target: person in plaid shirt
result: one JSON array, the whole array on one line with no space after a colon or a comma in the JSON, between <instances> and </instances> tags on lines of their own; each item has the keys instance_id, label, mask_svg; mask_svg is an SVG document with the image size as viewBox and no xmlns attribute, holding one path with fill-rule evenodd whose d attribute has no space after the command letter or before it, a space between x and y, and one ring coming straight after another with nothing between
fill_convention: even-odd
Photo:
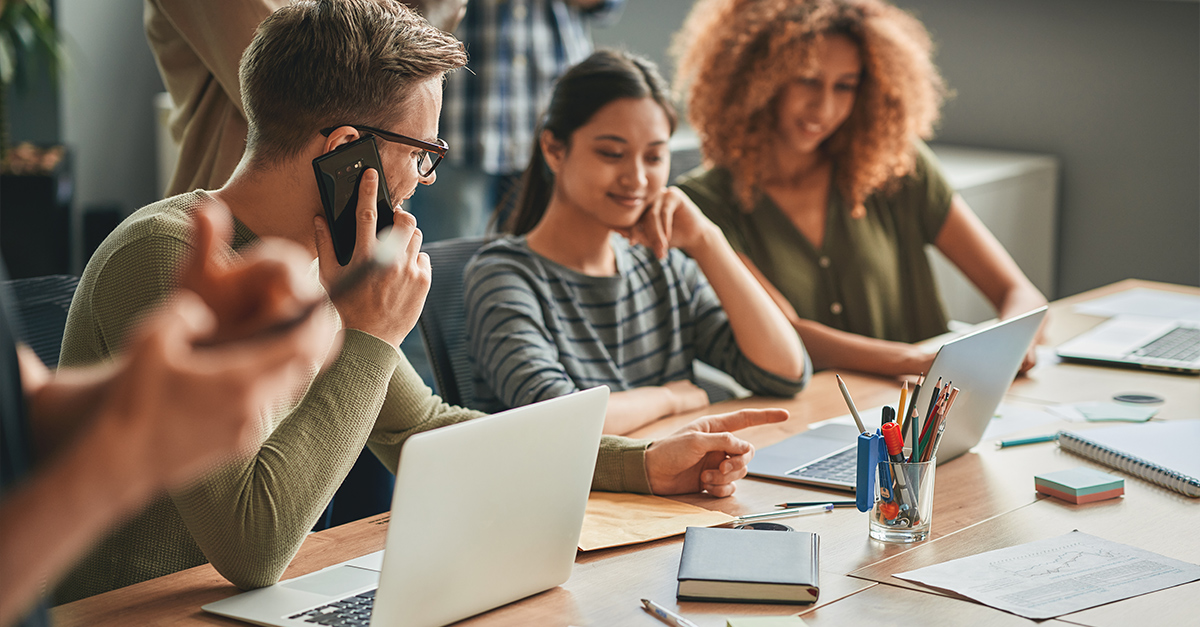
<instances>
[{"instance_id":1,"label":"person in plaid shirt","mask_svg":"<svg viewBox=\"0 0 1200 627\"><path fill-rule=\"evenodd\" d=\"M467 71L448 78L439 133L451 148L437 172L441 184L422 187L407 205L417 219L426 241L483 235L495 206L501 203L526 167L538 123L558 76L593 52L588 27L611 24L617 19L626 0L471 0L455 35L464 43L470 58Z\"/></svg>"}]
</instances>

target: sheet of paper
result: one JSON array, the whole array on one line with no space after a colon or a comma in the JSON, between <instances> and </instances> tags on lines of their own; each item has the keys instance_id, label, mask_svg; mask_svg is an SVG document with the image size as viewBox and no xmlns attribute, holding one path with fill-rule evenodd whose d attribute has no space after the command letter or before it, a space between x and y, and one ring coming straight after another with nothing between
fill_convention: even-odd
<instances>
[{"instance_id":1,"label":"sheet of paper","mask_svg":"<svg viewBox=\"0 0 1200 627\"><path fill-rule=\"evenodd\" d=\"M1044 407L1036 405L1023 403L1009 403L1005 402L998 406L994 416L990 421L980 441L988 441L1031 428L1061 422L1063 417L1050 412ZM1052 434L1053 430L1046 432Z\"/></svg>"},{"instance_id":2,"label":"sheet of paper","mask_svg":"<svg viewBox=\"0 0 1200 627\"><path fill-rule=\"evenodd\" d=\"M1075 531L1057 537L984 553L894 575L899 578L957 593L990 606L1032 619L1046 619L1194 581L1200 580L1200 566Z\"/></svg>"},{"instance_id":3,"label":"sheet of paper","mask_svg":"<svg viewBox=\"0 0 1200 627\"><path fill-rule=\"evenodd\" d=\"M1200 296L1196 296L1143 288L1137 288L1079 304L1073 308L1076 313L1105 317L1111 317L1124 314L1175 319L1200 320Z\"/></svg>"},{"instance_id":4,"label":"sheet of paper","mask_svg":"<svg viewBox=\"0 0 1200 627\"><path fill-rule=\"evenodd\" d=\"M688 526L712 526L727 523L735 518L731 515L656 496L622 493L592 492L589 497L579 545L580 549L586 551L640 543L683 534Z\"/></svg>"}]
</instances>

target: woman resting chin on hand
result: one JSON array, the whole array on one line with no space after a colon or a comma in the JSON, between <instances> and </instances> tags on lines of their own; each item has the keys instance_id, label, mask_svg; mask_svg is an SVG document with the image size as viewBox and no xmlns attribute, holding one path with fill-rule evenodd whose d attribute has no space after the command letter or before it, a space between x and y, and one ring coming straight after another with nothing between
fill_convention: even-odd
<instances>
[{"instance_id":1,"label":"woman resting chin on hand","mask_svg":"<svg viewBox=\"0 0 1200 627\"><path fill-rule=\"evenodd\" d=\"M465 273L468 340L483 410L516 407L599 385L612 388L605 428L606 433L624 434L661 417L706 406L708 396L693 383L692 361L698 358L726 372L758 395L791 396L800 390L811 371L803 345L782 312L741 261L717 227L678 189L665 187L671 161L668 144L677 117L653 64L626 53L599 51L563 75L556 87L504 238L485 246L469 264Z\"/></svg>"}]
</instances>

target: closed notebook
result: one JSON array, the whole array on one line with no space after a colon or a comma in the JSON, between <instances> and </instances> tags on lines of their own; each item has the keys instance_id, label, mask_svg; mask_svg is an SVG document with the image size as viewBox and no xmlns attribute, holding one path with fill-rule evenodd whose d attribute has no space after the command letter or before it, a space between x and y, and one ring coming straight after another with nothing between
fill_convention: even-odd
<instances>
[{"instance_id":1,"label":"closed notebook","mask_svg":"<svg viewBox=\"0 0 1200 627\"><path fill-rule=\"evenodd\" d=\"M816 601L819 593L818 578L819 537L814 533L800 532L690 527L686 531L678 577L678 600L786 603L810 603Z\"/></svg>"},{"instance_id":2,"label":"closed notebook","mask_svg":"<svg viewBox=\"0 0 1200 627\"><path fill-rule=\"evenodd\" d=\"M1077 432L1060 431L1058 440L1060 448L1192 497L1200 497L1200 420L1177 420L1136 424Z\"/></svg>"}]
</instances>

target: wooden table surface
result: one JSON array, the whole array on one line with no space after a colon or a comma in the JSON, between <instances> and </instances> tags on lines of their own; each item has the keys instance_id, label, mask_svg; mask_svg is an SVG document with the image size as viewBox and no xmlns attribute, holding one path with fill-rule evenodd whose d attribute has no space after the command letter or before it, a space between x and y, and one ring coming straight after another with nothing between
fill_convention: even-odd
<instances>
[{"instance_id":1,"label":"wooden table surface","mask_svg":"<svg viewBox=\"0 0 1200 627\"><path fill-rule=\"evenodd\" d=\"M983 551L1057 535L1076 529L1200 564L1200 541L1194 534L1200 520L1200 499L1190 499L1129 476L1124 499L1077 506L1052 499L1040 499L1033 487L1033 474L1078 466L1101 467L1061 451L1052 443L999 450L986 441L970 453L937 467L932 539L914 546L886 545L867 538L867 515L850 508L788 521L792 527L821 534L821 594L819 604L803 606L676 602L675 589L682 537L579 554L571 578L561 586L459 623L463 625L661 625L640 609L639 598L649 598L688 617L702 627L724 627L725 616L800 614L809 625L881 624L984 625L1032 624L1029 620L968 601L934 593L890 576L894 573ZM239 625L243 623L203 613L199 606L238 592L210 566L204 565L55 608L51 613L57 625ZM1200 380L1191 376L1060 363L1045 351L1037 367L1013 384L1007 400L1035 403L1057 403L1107 399L1117 392L1153 392L1167 399L1158 416L1164 419L1200 418ZM793 399L748 399L658 421L633 435L653 438L670 433L699 415L742 407L785 406L792 414L787 422L744 430L738 434L761 448L806 429L811 423L847 413L831 371L816 374L806 390ZM1154 625L1195 624L1200 613L1200 582L1060 617L1046 625L1124 626L1150 616ZM387 514L310 535L283 577L292 578L384 547ZM747 477L731 498L685 495L678 500L737 515L770 510L781 501L845 498L845 494ZM1099 323L1101 319L1072 312L1072 304L1140 286L1200 295L1200 289L1130 279L1053 303L1046 328L1046 344L1056 345ZM898 401L897 380L842 372L860 408ZM1063 424L1041 426L1036 433L1049 433ZM1071 428L1091 427L1072 422Z\"/></svg>"}]
</instances>

